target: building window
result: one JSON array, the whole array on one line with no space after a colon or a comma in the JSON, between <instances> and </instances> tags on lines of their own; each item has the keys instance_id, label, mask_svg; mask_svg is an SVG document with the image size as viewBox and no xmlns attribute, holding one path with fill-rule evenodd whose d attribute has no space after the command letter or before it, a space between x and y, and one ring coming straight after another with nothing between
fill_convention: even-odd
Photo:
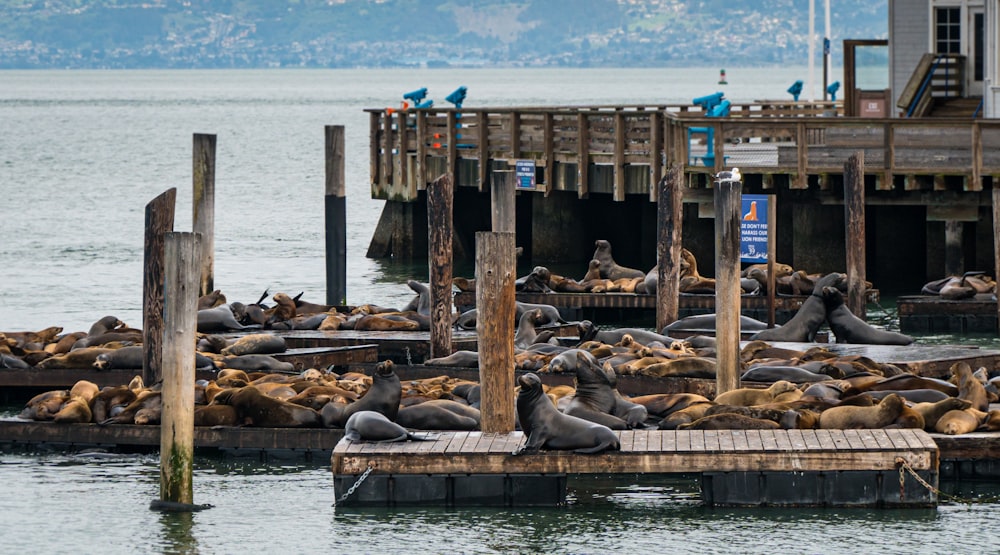
<instances>
[{"instance_id":1,"label":"building window","mask_svg":"<svg viewBox=\"0 0 1000 555\"><path fill-rule=\"evenodd\" d=\"M985 19L983 13L975 13L974 18L973 31L974 35L973 64L974 81L980 81L984 80L984 61L985 55L984 51L985 31Z\"/></svg>"},{"instance_id":2,"label":"building window","mask_svg":"<svg viewBox=\"0 0 1000 555\"><path fill-rule=\"evenodd\" d=\"M936 52L939 54L961 54L961 9L957 7L950 7L948 8L936 8L935 12L936 18Z\"/></svg>"}]
</instances>

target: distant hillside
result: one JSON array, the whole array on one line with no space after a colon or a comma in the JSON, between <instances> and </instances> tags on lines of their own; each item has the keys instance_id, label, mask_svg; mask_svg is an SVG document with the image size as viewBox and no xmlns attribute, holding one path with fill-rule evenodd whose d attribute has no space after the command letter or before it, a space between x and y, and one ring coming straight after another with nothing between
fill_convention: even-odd
<instances>
[{"instance_id":1,"label":"distant hillside","mask_svg":"<svg viewBox=\"0 0 1000 555\"><path fill-rule=\"evenodd\" d=\"M10 0L0 3L0 68L374 67L419 65L594 66L626 66L763 65L804 62L807 49L808 3L801 0L520 0L287 0ZM831 18L834 43L846 38L886 38L888 0L838 0ZM816 34L823 36L823 2L817 1Z\"/></svg>"}]
</instances>

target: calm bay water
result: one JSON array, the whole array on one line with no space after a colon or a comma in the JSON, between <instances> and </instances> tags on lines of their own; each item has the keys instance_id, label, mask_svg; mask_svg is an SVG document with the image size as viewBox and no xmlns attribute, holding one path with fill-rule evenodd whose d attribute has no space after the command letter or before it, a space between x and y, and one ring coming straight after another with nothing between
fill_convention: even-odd
<instances>
[{"instance_id":1,"label":"calm bay water","mask_svg":"<svg viewBox=\"0 0 1000 555\"><path fill-rule=\"evenodd\" d=\"M320 303L325 299L323 196L323 125L346 125L348 244L348 304L404 305L412 296L405 279L426 279L426 266L370 260L363 257L383 203L369 198L367 109L398 105L404 92L426 86L437 104L458 85L468 86L467 106L677 103L722 89L730 99L785 98L788 84L807 75L803 67L761 69L726 68L730 85L717 85L718 68L655 70L518 70L14 71L0 72L0 265L0 331L31 330L57 325L68 331L83 330L108 313L140 327L144 205L169 187L178 187L177 230L191 229L191 138L194 133L217 133L216 284L231 300L254 301L266 290L289 292ZM570 506L555 509L475 510L416 509L335 511L329 466L324 462L276 464L198 456L194 500L216 508L191 515L163 515L146 510L158 493L157 458L149 455L88 456L75 453L0 451L0 552L53 551L194 553L274 552L515 552L882 553L997 552L1000 543L987 524L1000 504L943 505L936 510L712 510L697 506L697 484L691 478L577 481ZM967 497L978 493L976 484L951 484Z\"/></svg>"}]
</instances>

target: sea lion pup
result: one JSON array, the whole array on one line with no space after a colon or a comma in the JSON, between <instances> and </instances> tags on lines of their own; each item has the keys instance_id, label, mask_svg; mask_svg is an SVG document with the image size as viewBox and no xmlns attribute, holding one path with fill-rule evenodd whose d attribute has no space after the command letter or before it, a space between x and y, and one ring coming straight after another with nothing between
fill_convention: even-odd
<instances>
[{"instance_id":1,"label":"sea lion pup","mask_svg":"<svg viewBox=\"0 0 1000 555\"><path fill-rule=\"evenodd\" d=\"M874 429L885 428L897 420L903 412L904 402L902 398L897 395L889 395L877 404L871 407L853 406L836 406L823 411L820 416L820 429Z\"/></svg>"},{"instance_id":2,"label":"sea lion pup","mask_svg":"<svg viewBox=\"0 0 1000 555\"><path fill-rule=\"evenodd\" d=\"M516 403L518 421L526 439L525 445L511 454L518 455L534 453L541 449L568 450L587 454L620 449L619 437L606 426L559 412L544 393L540 378L531 372L518 377L517 382L520 387Z\"/></svg>"},{"instance_id":3,"label":"sea lion pup","mask_svg":"<svg viewBox=\"0 0 1000 555\"><path fill-rule=\"evenodd\" d=\"M361 398L345 406L329 403L324 406L321 412L324 426L329 427L343 427L347 420L353 413L364 410L371 410L382 413L391 420L395 421L399 408L402 395L402 388L399 378L394 369L394 364L390 359L377 364L372 379L372 384Z\"/></svg>"},{"instance_id":4,"label":"sea lion pup","mask_svg":"<svg viewBox=\"0 0 1000 555\"><path fill-rule=\"evenodd\" d=\"M728 405L747 406L762 405L778 401L792 401L800 397L801 393L792 382L781 380L774 383L766 389L740 388L721 393L715 398L714 402L719 405Z\"/></svg>"},{"instance_id":5,"label":"sea lion pup","mask_svg":"<svg viewBox=\"0 0 1000 555\"><path fill-rule=\"evenodd\" d=\"M238 338L221 350L221 354L231 356L235 356L251 354L268 354L281 353L287 351L287 346L284 338L268 333L262 333L258 334L250 334Z\"/></svg>"},{"instance_id":6,"label":"sea lion pup","mask_svg":"<svg viewBox=\"0 0 1000 555\"><path fill-rule=\"evenodd\" d=\"M589 352L578 349L572 349L554 356L549 365L552 371L569 372L575 371L575 380L576 392L564 411L567 414L599 423L613 429L625 429L642 427L648 415L645 407L625 399L616 389L617 376L608 362L602 366Z\"/></svg>"},{"instance_id":7,"label":"sea lion pup","mask_svg":"<svg viewBox=\"0 0 1000 555\"><path fill-rule=\"evenodd\" d=\"M645 278L645 272L635 269L622 266L616 263L612 255L612 250L610 242L602 239L595 240L595 251L591 259L600 261L600 277L611 280L615 280L625 278Z\"/></svg>"},{"instance_id":8,"label":"sea lion pup","mask_svg":"<svg viewBox=\"0 0 1000 555\"><path fill-rule=\"evenodd\" d=\"M225 295L220 290L216 289L209 293L198 298L197 303L197 309L200 310L213 308L227 302Z\"/></svg>"},{"instance_id":9,"label":"sea lion pup","mask_svg":"<svg viewBox=\"0 0 1000 555\"><path fill-rule=\"evenodd\" d=\"M707 415L692 422L681 424L676 429L683 430L689 429L696 430L731 430L735 429L746 430L754 430L777 429L781 427L778 423L772 420L761 419L737 413L726 412L711 415Z\"/></svg>"},{"instance_id":10,"label":"sea lion pup","mask_svg":"<svg viewBox=\"0 0 1000 555\"><path fill-rule=\"evenodd\" d=\"M966 362L958 362L949 367L952 374L950 381L959 387L958 398L966 400L970 402L972 408L984 412L989 410L989 399L984 385L975 377L971 368Z\"/></svg>"},{"instance_id":11,"label":"sea lion pup","mask_svg":"<svg viewBox=\"0 0 1000 555\"><path fill-rule=\"evenodd\" d=\"M218 393L213 400L213 404L225 404L233 406L236 410L238 417L238 421L245 425L250 425L262 427L317 427L322 426L322 420L320 414L313 409L268 396L264 394L254 386L246 386L239 388L228 389Z\"/></svg>"},{"instance_id":12,"label":"sea lion pup","mask_svg":"<svg viewBox=\"0 0 1000 555\"><path fill-rule=\"evenodd\" d=\"M888 345L908 345L913 342L913 338L903 334L875 328L853 314L844 303L843 295L838 288L831 286L824 286L821 293L826 311L826 317L832 331L836 337L838 343L850 343Z\"/></svg>"},{"instance_id":13,"label":"sea lion pup","mask_svg":"<svg viewBox=\"0 0 1000 555\"><path fill-rule=\"evenodd\" d=\"M816 333L827 319L827 312L822 293L823 287L834 287L846 278L845 274L835 272L826 275L818 280L812 293L803 303L793 317L782 326L757 332L750 338L754 340L800 342L811 342L815 340Z\"/></svg>"}]
</instances>

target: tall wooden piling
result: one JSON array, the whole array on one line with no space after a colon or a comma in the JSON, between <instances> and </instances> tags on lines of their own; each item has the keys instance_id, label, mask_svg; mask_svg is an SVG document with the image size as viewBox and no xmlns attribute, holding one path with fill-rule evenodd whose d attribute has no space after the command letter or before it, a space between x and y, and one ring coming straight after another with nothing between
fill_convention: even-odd
<instances>
[{"instance_id":1,"label":"tall wooden piling","mask_svg":"<svg viewBox=\"0 0 1000 555\"><path fill-rule=\"evenodd\" d=\"M202 258L200 265L199 295L206 295L214 291L214 222L216 147L217 138L215 134L193 134L193 231L202 235Z\"/></svg>"},{"instance_id":2,"label":"tall wooden piling","mask_svg":"<svg viewBox=\"0 0 1000 555\"><path fill-rule=\"evenodd\" d=\"M994 246L994 259L995 263L994 270L994 275L999 282L1000 280L1000 181L994 176L992 191L992 223ZM1000 331L1000 301L997 304L997 313L998 331Z\"/></svg>"},{"instance_id":3,"label":"tall wooden piling","mask_svg":"<svg viewBox=\"0 0 1000 555\"><path fill-rule=\"evenodd\" d=\"M716 395L720 394L740 387L740 316L741 312L740 259L741 183L737 181L716 181L714 194L715 214L716 292L715 304L716 310L717 370Z\"/></svg>"},{"instance_id":4,"label":"tall wooden piling","mask_svg":"<svg viewBox=\"0 0 1000 555\"><path fill-rule=\"evenodd\" d=\"M866 319L866 307L865 284L866 275L865 264L865 201L864 178L864 151L858 151L850 156L844 167L844 195L846 244L847 296L846 303L850 311L863 320Z\"/></svg>"},{"instance_id":5,"label":"tall wooden piling","mask_svg":"<svg viewBox=\"0 0 1000 555\"><path fill-rule=\"evenodd\" d=\"M476 307L479 315L476 326L478 338L478 344L481 392L481 431L487 432L507 433L513 431L515 422L514 389L514 354L515 282L516 278L515 261L515 237L513 232L476 232Z\"/></svg>"},{"instance_id":6,"label":"tall wooden piling","mask_svg":"<svg viewBox=\"0 0 1000 555\"><path fill-rule=\"evenodd\" d=\"M768 253L767 270L767 288L768 310L767 320L768 328L774 328L776 323L775 312L775 294L776 280L774 267L776 260L776 239L777 231L776 227L777 215L777 194L769 198L767 213L767 249Z\"/></svg>"},{"instance_id":7,"label":"tall wooden piling","mask_svg":"<svg viewBox=\"0 0 1000 555\"><path fill-rule=\"evenodd\" d=\"M170 188L147 204L145 210L144 254L143 269L143 345L144 349L142 378L146 384L156 383L161 378L162 356L164 293L163 289L164 267L164 234L173 230L175 210L176 188Z\"/></svg>"},{"instance_id":8,"label":"tall wooden piling","mask_svg":"<svg viewBox=\"0 0 1000 555\"><path fill-rule=\"evenodd\" d=\"M325 216L326 238L326 303L330 305L346 305L346 259L347 255L346 234L345 155L345 128L341 125L327 125L325 129Z\"/></svg>"},{"instance_id":9,"label":"tall wooden piling","mask_svg":"<svg viewBox=\"0 0 1000 555\"><path fill-rule=\"evenodd\" d=\"M165 235L164 323L163 340L163 372L160 459L160 499L164 501L189 504L193 502L194 401L195 357L198 288L202 245L199 234L172 232Z\"/></svg>"},{"instance_id":10,"label":"tall wooden piling","mask_svg":"<svg viewBox=\"0 0 1000 555\"><path fill-rule=\"evenodd\" d=\"M657 255L656 328L659 332L667 325L677 320L679 313L679 297L680 263L682 247L682 199L683 167L679 164L673 164L658 184L657 211Z\"/></svg>"},{"instance_id":11,"label":"tall wooden piling","mask_svg":"<svg viewBox=\"0 0 1000 555\"><path fill-rule=\"evenodd\" d=\"M428 248L430 302L431 306L430 353L431 358L443 357L451 354L452 324L451 314L452 310L453 248L453 193L452 180L449 174L444 174L427 186Z\"/></svg>"},{"instance_id":12,"label":"tall wooden piling","mask_svg":"<svg viewBox=\"0 0 1000 555\"><path fill-rule=\"evenodd\" d=\"M961 276L964 272L963 235L963 230L964 222L955 220L947 220L944 222L945 228L945 276Z\"/></svg>"},{"instance_id":13,"label":"tall wooden piling","mask_svg":"<svg viewBox=\"0 0 1000 555\"><path fill-rule=\"evenodd\" d=\"M491 187L491 208L492 212L491 229L496 232L504 231L514 232L516 227L515 198L516 179L515 172L511 170L493 172Z\"/></svg>"}]
</instances>

